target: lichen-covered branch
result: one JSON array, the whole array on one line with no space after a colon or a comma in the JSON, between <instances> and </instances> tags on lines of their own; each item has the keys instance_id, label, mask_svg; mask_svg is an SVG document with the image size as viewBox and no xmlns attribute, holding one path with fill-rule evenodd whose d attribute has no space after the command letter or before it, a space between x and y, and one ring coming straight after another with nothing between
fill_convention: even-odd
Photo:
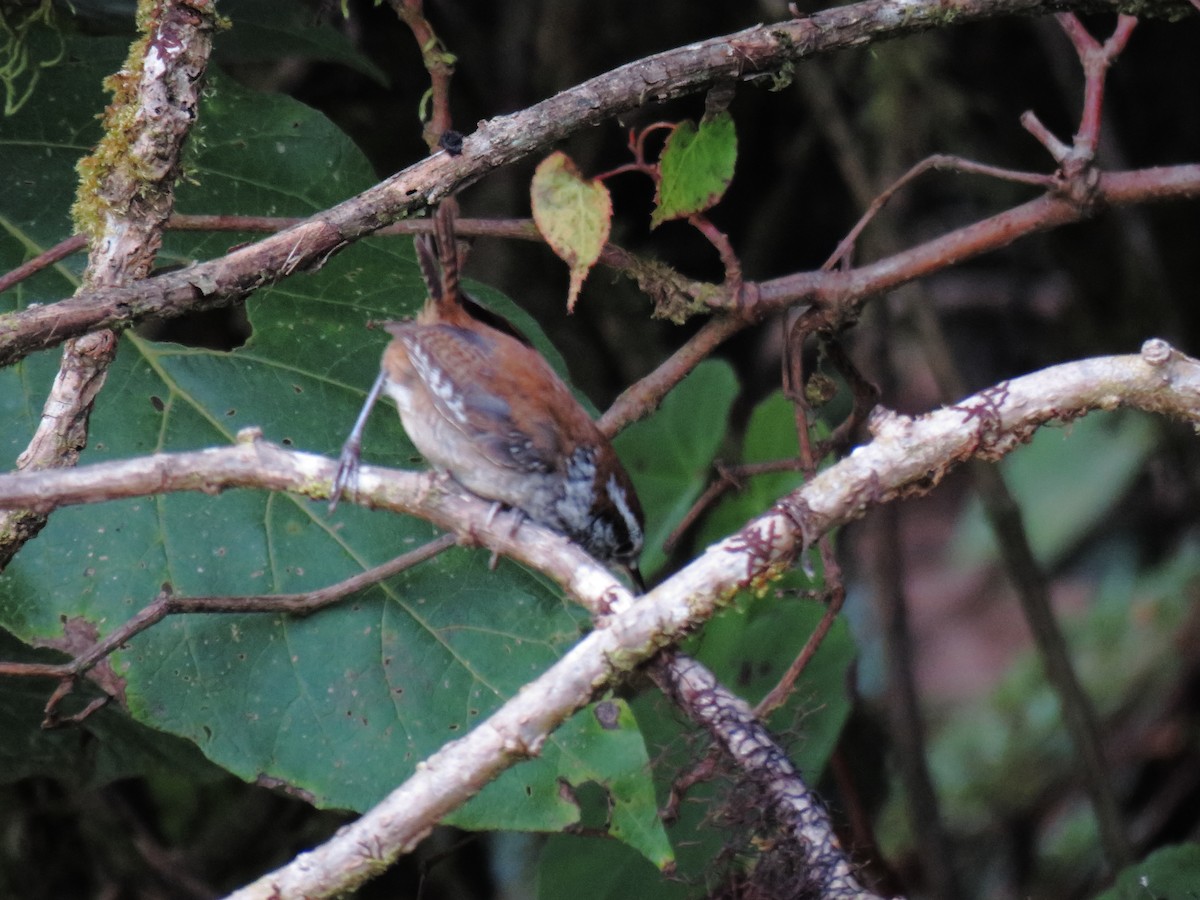
<instances>
[{"instance_id":1,"label":"lichen-covered branch","mask_svg":"<svg viewBox=\"0 0 1200 900\"><path fill-rule=\"evenodd\" d=\"M1161 340L1150 340L1139 355L1095 358L1057 366L994 386L953 405L913 419L877 410L871 421L873 440L826 470L636 602L629 592L570 543L526 523L519 545L508 520L487 524L486 502L439 489L430 476L364 467L356 500L459 525L478 516L482 527L470 526L474 538L520 557L557 577L573 596L587 598L594 612L608 612L597 629L470 734L440 749L386 800L326 844L237 893L237 897L330 896L362 883L416 844L440 818L459 806L502 770L537 752L550 732L601 689L707 619L742 588L762 586L793 565L818 536L891 499L930 490L954 464L973 457L995 460L1017 447L1044 423L1069 421L1091 410L1128 406L1200 423L1200 363L1177 352ZM215 490L236 485L295 491L320 500L327 497L336 464L332 461L248 440L237 446L187 454L170 454L62 471L29 472L0 476L0 507L35 505L41 512L63 505L178 490Z\"/></svg>"},{"instance_id":2,"label":"lichen-covered branch","mask_svg":"<svg viewBox=\"0 0 1200 900\"><path fill-rule=\"evenodd\" d=\"M160 246L162 229L172 210L183 144L196 117L216 19L210 3L200 2L144 2L140 17L143 35L132 47L126 66L106 82L115 95L105 114L104 135L94 153L79 162L81 179L74 211L78 228L89 237L90 249L81 295L95 289L118 288L146 277ZM66 342L58 374L45 401L39 427L16 463L21 470L73 466L87 442L88 423L95 398L102 387L117 346L117 332L104 328ZM44 524L44 516L13 509L0 518L0 570Z\"/></svg>"},{"instance_id":3,"label":"lichen-covered branch","mask_svg":"<svg viewBox=\"0 0 1200 900\"><path fill-rule=\"evenodd\" d=\"M831 900L870 900L877 896L863 888L837 838L826 810L782 749L778 746L745 701L725 689L703 665L685 656L671 654L656 662L657 684L706 731L735 763L740 777L761 796L789 844L788 851L777 845L763 855L767 867L773 858L790 856L804 861L805 879L820 891L819 896ZM764 891L783 886L768 884L757 886Z\"/></svg>"}]
</instances>

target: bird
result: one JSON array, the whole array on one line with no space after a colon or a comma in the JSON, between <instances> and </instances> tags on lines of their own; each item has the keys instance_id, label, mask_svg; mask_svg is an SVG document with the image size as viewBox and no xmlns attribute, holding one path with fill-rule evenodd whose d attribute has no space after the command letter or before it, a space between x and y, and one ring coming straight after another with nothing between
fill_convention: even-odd
<instances>
[{"instance_id":1,"label":"bird","mask_svg":"<svg viewBox=\"0 0 1200 900\"><path fill-rule=\"evenodd\" d=\"M644 544L644 516L634 485L609 441L545 358L507 320L476 303L460 288L458 251L454 233L454 200L446 200L434 215L436 238L420 234L415 240L417 258L429 295L416 318L382 324L392 338L384 352L379 375L344 446L331 498L331 508L356 477L363 426L381 392L394 399L406 434L425 459L472 494L516 511L520 516L568 537L602 562L622 567L641 588L637 562Z\"/></svg>"}]
</instances>

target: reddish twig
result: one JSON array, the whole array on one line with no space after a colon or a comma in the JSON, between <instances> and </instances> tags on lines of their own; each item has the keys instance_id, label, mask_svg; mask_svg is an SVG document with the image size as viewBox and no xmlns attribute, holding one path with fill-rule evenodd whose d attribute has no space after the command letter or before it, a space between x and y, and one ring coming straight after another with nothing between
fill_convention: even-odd
<instances>
[{"instance_id":1,"label":"reddish twig","mask_svg":"<svg viewBox=\"0 0 1200 900\"><path fill-rule=\"evenodd\" d=\"M818 445L817 458L822 459L831 453L839 453L845 450L865 423L878 400L880 392L876 385L864 377L839 340L832 336L825 336L822 343L824 355L850 386L852 398L852 409L848 416L837 425L830 437Z\"/></svg>"},{"instance_id":2,"label":"reddish twig","mask_svg":"<svg viewBox=\"0 0 1200 900\"><path fill-rule=\"evenodd\" d=\"M676 124L671 122L659 121L649 124L640 130L630 129L628 135L627 146L633 158L632 162L623 164L596 176L596 180L605 180L614 176L631 172L641 173L652 179L657 186L660 180L660 172L657 163L646 162L645 139L652 133L659 130L675 130Z\"/></svg>"},{"instance_id":3,"label":"reddish twig","mask_svg":"<svg viewBox=\"0 0 1200 900\"><path fill-rule=\"evenodd\" d=\"M0 277L0 293L88 246L86 236L76 234L43 252Z\"/></svg>"},{"instance_id":4,"label":"reddish twig","mask_svg":"<svg viewBox=\"0 0 1200 900\"><path fill-rule=\"evenodd\" d=\"M651 373L626 389L600 418L597 423L603 433L610 436L654 409L664 396L702 361L708 358L716 347L751 323L747 320L728 315L714 318L701 327L689 340Z\"/></svg>"},{"instance_id":5,"label":"reddish twig","mask_svg":"<svg viewBox=\"0 0 1200 900\"><path fill-rule=\"evenodd\" d=\"M1083 209L1096 205L1100 176L1095 166L1095 157L1099 142L1104 94L1108 69L1126 46L1137 23L1136 17L1121 14L1113 33L1102 45L1093 38L1074 14L1069 12L1057 15L1057 20L1072 42L1084 71L1085 81L1084 98L1079 127L1070 146L1060 140L1029 110L1021 116L1021 125L1044 146L1058 164L1055 190Z\"/></svg>"},{"instance_id":6,"label":"reddish twig","mask_svg":"<svg viewBox=\"0 0 1200 900\"><path fill-rule=\"evenodd\" d=\"M451 116L449 102L450 83L454 72L455 57L446 49L423 13L423 0L391 0L390 5L400 19L408 26L421 52L424 65L429 74L431 82L429 93L431 104L430 114L424 125L423 135L431 153L438 150L443 137L451 127Z\"/></svg>"},{"instance_id":7,"label":"reddish twig","mask_svg":"<svg viewBox=\"0 0 1200 900\"><path fill-rule=\"evenodd\" d=\"M715 226L707 216L697 213L688 217L688 222L702 234L717 251L724 271L724 281L723 286L728 296L728 302L732 303L735 309L740 309L744 303L743 291L744 283L742 265L727 235Z\"/></svg>"},{"instance_id":8,"label":"reddish twig","mask_svg":"<svg viewBox=\"0 0 1200 900\"><path fill-rule=\"evenodd\" d=\"M871 204L821 267L821 271L830 271L848 259L861 233L897 192L928 171L945 171L984 176L1017 183L1052 189L1057 184L1053 176L1008 169L980 163L952 155L936 154L921 161L910 169L885 190L876 196Z\"/></svg>"},{"instance_id":9,"label":"reddish twig","mask_svg":"<svg viewBox=\"0 0 1200 900\"><path fill-rule=\"evenodd\" d=\"M1074 13L1068 12L1056 15L1057 20L1074 45L1085 75L1085 95L1080 123L1074 142L1078 151L1087 153L1094 158L1100 136L1100 127L1107 71L1126 46L1137 23L1136 17L1125 14L1120 15L1113 33L1102 45L1090 35Z\"/></svg>"},{"instance_id":10,"label":"reddish twig","mask_svg":"<svg viewBox=\"0 0 1200 900\"><path fill-rule=\"evenodd\" d=\"M844 604L846 593L841 571L832 543L827 534L818 541L827 593L826 607L817 626L810 634L801 650L778 681L753 709L756 718L764 719L786 702L799 678L813 658L831 629Z\"/></svg>"},{"instance_id":11,"label":"reddish twig","mask_svg":"<svg viewBox=\"0 0 1200 900\"><path fill-rule=\"evenodd\" d=\"M664 552L671 553L679 541L712 506L729 492L742 489L746 480L759 475L800 471L801 463L794 457L763 462L731 465L720 462L715 463L716 477L682 518L680 522L663 543Z\"/></svg>"},{"instance_id":12,"label":"reddish twig","mask_svg":"<svg viewBox=\"0 0 1200 900\"><path fill-rule=\"evenodd\" d=\"M800 676L816 653L832 626L844 602L845 588L830 535L826 533L819 536L817 542L823 565L823 577L828 599L822 618L786 671L755 708L756 717L763 718L785 703ZM799 451L798 462L807 482L817 473L821 458L811 441L809 415L811 408L807 394L803 366L803 345L812 325L811 317L801 314L789 328L784 347L782 366L783 390L793 404Z\"/></svg>"}]
</instances>

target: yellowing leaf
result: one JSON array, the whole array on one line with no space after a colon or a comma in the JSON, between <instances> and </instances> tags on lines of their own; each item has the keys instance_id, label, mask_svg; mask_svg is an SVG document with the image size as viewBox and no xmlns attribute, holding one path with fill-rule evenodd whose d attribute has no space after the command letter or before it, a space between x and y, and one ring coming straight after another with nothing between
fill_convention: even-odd
<instances>
[{"instance_id":1,"label":"yellowing leaf","mask_svg":"<svg viewBox=\"0 0 1200 900\"><path fill-rule=\"evenodd\" d=\"M573 311L575 302L589 271L598 258L610 232L612 209L611 198L605 185L598 181L583 178L573 161L564 153L556 151L538 165L531 186L531 204L535 223L549 245L570 267L569 311Z\"/></svg>"}]
</instances>

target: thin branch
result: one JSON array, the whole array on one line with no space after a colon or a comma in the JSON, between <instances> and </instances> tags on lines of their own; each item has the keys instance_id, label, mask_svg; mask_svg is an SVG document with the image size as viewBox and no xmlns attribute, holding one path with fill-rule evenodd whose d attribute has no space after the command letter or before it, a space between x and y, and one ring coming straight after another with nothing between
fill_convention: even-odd
<instances>
[{"instance_id":1,"label":"thin branch","mask_svg":"<svg viewBox=\"0 0 1200 900\"><path fill-rule=\"evenodd\" d=\"M869 0L700 42L638 60L562 92L519 113L486 121L464 140L461 155L440 152L418 162L372 188L281 233L225 255L129 287L85 291L68 300L0 316L0 366L96 328L123 328L151 316L169 318L190 311L228 305L290 273L318 269L332 254L389 223L427 207L496 169L544 150L565 137L645 104L701 92L734 79L754 80L810 56L886 38L915 33L944 23L947 8L942 0L913 0L899 17L891 0ZM1055 6L1047 0L958 0L954 12L958 23L1000 16L1044 13ZM1148 12L1168 14L1179 7L1175 0L1156 0Z\"/></svg>"},{"instance_id":2,"label":"thin branch","mask_svg":"<svg viewBox=\"0 0 1200 900\"><path fill-rule=\"evenodd\" d=\"M83 235L75 234L29 260L0 277L0 292L5 291L60 261L87 247L87 239Z\"/></svg>"},{"instance_id":3,"label":"thin branch","mask_svg":"<svg viewBox=\"0 0 1200 900\"><path fill-rule=\"evenodd\" d=\"M296 616L310 615L370 586L391 577L435 556L457 543L457 536L446 534L394 559L321 589L304 593L235 596L212 596L192 597L178 596L166 589L153 601L116 629L69 661L54 664L14 663L0 661L0 676L45 677L61 679L60 684L46 705L43 727L51 727L68 721L79 722L99 706L94 702L82 713L68 718L58 716L58 707L78 683L78 679L134 637L171 615L229 613L284 613Z\"/></svg>"},{"instance_id":4,"label":"thin branch","mask_svg":"<svg viewBox=\"0 0 1200 900\"><path fill-rule=\"evenodd\" d=\"M818 651L838 617L845 601L846 592L841 570L831 542L826 533L818 543L822 559L823 573L829 596L824 612L816 627L810 634L801 650L775 685L754 707L753 712L758 719L765 719L786 702L799 678Z\"/></svg>"},{"instance_id":5,"label":"thin branch","mask_svg":"<svg viewBox=\"0 0 1200 900\"><path fill-rule=\"evenodd\" d=\"M652 372L622 392L597 422L598 428L608 436L612 436L656 407L663 397L694 369L699 363L708 358L715 348L752 323L748 320L731 315L716 317L707 322L682 346Z\"/></svg>"},{"instance_id":6,"label":"thin branch","mask_svg":"<svg viewBox=\"0 0 1200 900\"><path fill-rule=\"evenodd\" d=\"M798 273L757 283L758 303L752 310L756 319L799 302L810 302L820 310L828 328L836 330L838 324L856 315L868 298L944 269L947 265L1006 247L1019 238L1086 219L1099 207L1172 199L1176 200L1200 198L1200 164L1099 174L1092 202L1084 209L1065 197L1048 194L897 253L847 271Z\"/></svg>"},{"instance_id":7,"label":"thin branch","mask_svg":"<svg viewBox=\"0 0 1200 900\"><path fill-rule=\"evenodd\" d=\"M762 719L785 703L797 681L825 639L844 603L846 592L830 535L826 533L817 538L817 542L823 565L823 576L828 600L825 612L799 653L774 686L760 701L753 712ZM786 330L781 364L783 391L793 405L799 452L798 457L799 469L808 481L817 473L823 453L815 448L811 439L809 415L811 408L809 397L809 380L805 377L803 361L804 343L810 331L811 317L802 313ZM853 384L862 380L855 368L834 339L829 338L829 343L837 349L839 363L848 369L848 380ZM848 419L852 421L857 417L853 409ZM860 389L856 387L854 391L856 397L855 410Z\"/></svg>"},{"instance_id":8,"label":"thin branch","mask_svg":"<svg viewBox=\"0 0 1200 900\"><path fill-rule=\"evenodd\" d=\"M1075 150L1094 160L1100 137L1101 119L1107 71L1126 46L1138 21L1133 15L1121 14L1113 33L1102 46L1090 35L1074 13L1068 12L1059 14L1055 17L1074 45L1085 74L1085 95L1079 128L1074 139Z\"/></svg>"},{"instance_id":9,"label":"thin branch","mask_svg":"<svg viewBox=\"0 0 1200 900\"><path fill-rule=\"evenodd\" d=\"M663 542L663 549L670 554L678 542L712 506L730 491L742 490L746 479L765 474L800 471L802 465L794 457L763 462L729 465L719 461L714 465L716 476L701 495L684 515L677 526Z\"/></svg>"},{"instance_id":10,"label":"thin branch","mask_svg":"<svg viewBox=\"0 0 1200 900\"><path fill-rule=\"evenodd\" d=\"M1055 187L1057 181L1050 175L1024 172L983 164L952 155L936 154L925 159L915 165L885 190L877 195L860 218L821 267L821 271L830 271L849 258L862 232L897 192L926 172L943 171L984 176L1039 187L1049 191Z\"/></svg>"}]
</instances>

